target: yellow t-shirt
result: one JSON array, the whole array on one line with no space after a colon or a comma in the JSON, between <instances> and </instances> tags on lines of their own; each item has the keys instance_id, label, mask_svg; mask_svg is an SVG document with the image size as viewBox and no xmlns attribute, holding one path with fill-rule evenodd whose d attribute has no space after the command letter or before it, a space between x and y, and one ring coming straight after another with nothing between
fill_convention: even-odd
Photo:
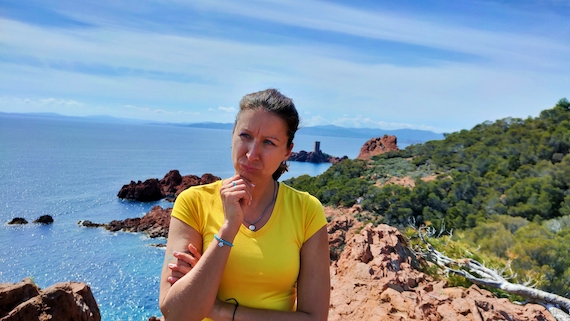
<instances>
[{"instance_id":1,"label":"yellow t-shirt","mask_svg":"<svg viewBox=\"0 0 570 321\"><path fill-rule=\"evenodd\" d=\"M257 231L252 231L242 225L234 240L228 261L224 271L218 293L218 298L223 301L230 298L235 298L241 306L264 309L291 311L295 310L296 291L295 286L300 268L300 251L304 243L322 227L327 223L321 203L310 194L298 191L280 182L274 209L268 222ZM203 239L203 249L205 250L218 232L224 220L224 215L220 192L222 180L207 185L195 186L184 191L177 198L171 215L181 220L199 232Z\"/></svg>"}]
</instances>

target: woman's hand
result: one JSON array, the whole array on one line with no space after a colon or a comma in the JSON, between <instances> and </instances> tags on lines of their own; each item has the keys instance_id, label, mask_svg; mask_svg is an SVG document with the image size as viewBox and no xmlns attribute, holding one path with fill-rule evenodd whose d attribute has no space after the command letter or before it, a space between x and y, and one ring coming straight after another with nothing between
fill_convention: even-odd
<instances>
[{"instance_id":1,"label":"woman's hand","mask_svg":"<svg viewBox=\"0 0 570 321\"><path fill-rule=\"evenodd\" d=\"M178 252L176 251L172 253L177 259L177 264L172 263L168 264L168 268L171 270L171 274L167 280L171 285L173 284L185 275L190 272L200 259L201 255L194 245L188 243L188 252Z\"/></svg>"},{"instance_id":2,"label":"woman's hand","mask_svg":"<svg viewBox=\"0 0 570 321\"><path fill-rule=\"evenodd\" d=\"M252 200L252 189L254 186L250 181L236 174L232 177L224 181L220 190L222 200L224 207L224 212L226 220L231 223L234 221L237 227L242 223L244 215L243 206L250 205Z\"/></svg>"}]
</instances>

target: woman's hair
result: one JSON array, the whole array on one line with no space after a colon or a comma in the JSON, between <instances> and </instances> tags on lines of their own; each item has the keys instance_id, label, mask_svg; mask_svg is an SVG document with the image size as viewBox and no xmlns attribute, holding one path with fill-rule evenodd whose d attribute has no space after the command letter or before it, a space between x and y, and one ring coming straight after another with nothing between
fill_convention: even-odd
<instances>
[{"instance_id":1,"label":"woman's hair","mask_svg":"<svg viewBox=\"0 0 570 321\"><path fill-rule=\"evenodd\" d=\"M291 148L294 137L299 125L299 116L292 100L275 89L267 89L265 90L245 95L241 100L239 104L240 109L236 117L234 128L241 114L245 111L263 109L273 113L281 118L285 123L287 127L287 133L288 139L287 144L287 148ZM288 170L288 166L284 161L273 174L273 179L277 180L284 172Z\"/></svg>"}]
</instances>

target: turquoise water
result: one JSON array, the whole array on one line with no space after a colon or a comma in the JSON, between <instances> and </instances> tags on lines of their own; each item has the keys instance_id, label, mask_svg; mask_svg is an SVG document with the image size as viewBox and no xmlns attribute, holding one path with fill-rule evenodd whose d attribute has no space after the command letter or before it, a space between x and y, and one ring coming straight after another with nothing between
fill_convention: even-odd
<instances>
[{"instance_id":1,"label":"turquoise water","mask_svg":"<svg viewBox=\"0 0 570 321\"><path fill-rule=\"evenodd\" d=\"M210 173L222 177L227 177L233 174L230 158L230 131L158 125L123 124L94 122L82 119L56 119L48 117L0 114L0 283L17 282L29 276L42 288L64 281L80 281L89 284L100 307L103 320L146 320L153 315L161 315L158 306L158 285L164 250L151 245L158 243L165 243L165 239L150 239L144 235L85 228L78 225L78 221L87 220L100 223L132 217L141 217L153 206L171 207L172 203L164 202L142 203L119 200L116 196L121 187L131 181L161 178L172 169L178 169L182 175ZM306 136L298 135L294 150L312 150L315 139L321 142L321 149L330 155L356 157L365 139ZM290 163L290 172L284 174L283 179L304 174L317 175L329 168L328 164ZM46 213L55 219L55 223L46 226L30 223ZM19 226L6 225L13 217L25 217L30 224Z\"/></svg>"}]
</instances>

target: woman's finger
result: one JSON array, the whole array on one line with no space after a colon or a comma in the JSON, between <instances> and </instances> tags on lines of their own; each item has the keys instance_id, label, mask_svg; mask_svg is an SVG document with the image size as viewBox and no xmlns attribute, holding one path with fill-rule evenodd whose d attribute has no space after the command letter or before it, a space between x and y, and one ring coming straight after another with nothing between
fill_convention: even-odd
<instances>
[{"instance_id":1,"label":"woman's finger","mask_svg":"<svg viewBox=\"0 0 570 321\"><path fill-rule=\"evenodd\" d=\"M252 198L251 189L255 186L250 181L236 174L226 181L226 183L222 185L221 192L223 198L231 202L243 204L251 204Z\"/></svg>"},{"instance_id":2,"label":"woman's finger","mask_svg":"<svg viewBox=\"0 0 570 321\"><path fill-rule=\"evenodd\" d=\"M180 278L175 277L171 276L167 278L167 282L168 282L172 285L177 282Z\"/></svg>"},{"instance_id":3,"label":"woman's finger","mask_svg":"<svg viewBox=\"0 0 570 321\"><path fill-rule=\"evenodd\" d=\"M171 275L177 277L181 277L185 275L191 271L193 267L193 266L186 263L181 264L177 264L171 263L168 266L171 271L172 271Z\"/></svg>"},{"instance_id":4,"label":"woman's finger","mask_svg":"<svg viewBox=\"0 0 570 321\"><path fill-rule=\"evenodd\" d=\"M188 244L188 249L191 255L193 256L197 264L197 261L201 258L201 254L195 246L191 243Z\"/></svg>"}]
</instances>

